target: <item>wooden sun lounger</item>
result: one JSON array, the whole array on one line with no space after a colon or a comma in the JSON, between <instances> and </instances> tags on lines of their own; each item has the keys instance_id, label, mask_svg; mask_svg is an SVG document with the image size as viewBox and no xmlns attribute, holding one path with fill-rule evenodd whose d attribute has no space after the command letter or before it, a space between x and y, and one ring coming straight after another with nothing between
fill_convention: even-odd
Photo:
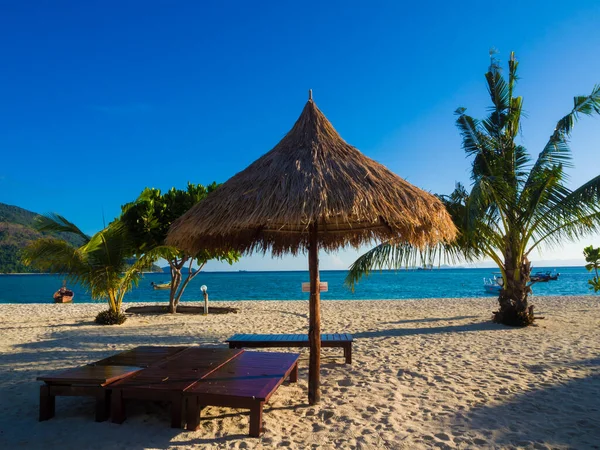
<instances>
[{"instance_id":1,"label":"wooden sun lounger","mask_svg":"<svg viewBox=\"0 0 600 450\"><path fill-rule=\"evenodd\" d=\"M111 406L112 423L122 423L126 420L125 399L133 399L159 401L165 401L171 403L171 427L176 428L181 428L183 424L182 410L183 406L183 391L245 351L225 349L190 347L172 358L139 372L132 376L112 384L107 388L112 391Z\"/></svg>"},{"instance_id":2,"label":"wooden sun lounger","mask_svg":"<svg viewBox=\"0 0 600 450\"><path fill-rule=\"evenodd\" d=\"M185 390L184 395L187 401L186 418L188 430L197 430L199 426L201 409L205 406L221 406L235 408L250 409L250 423L249 432L250 436L258 437L263 430L262 423L263 406L288 376L291 382L296 382L298 378L298 354L283 353L245 352L226 365L220 368Z\"/></svg>"},{"instance_id":3,"label":"wooden sun lounger","mask_svg":"<svg viewBox=\"0 0 600 450\"><path fill-rule=\"evenodd\" d=\"M201 407L209 405L250 409L250 435L257 436L261 433L263 406L287 377L294 383L298 376L298 354L282 353L246 352L242 349L202 348L198 347L139 347L94 363L38 379L45 382L40 391L40 420L46 420L54 416L55 406L55 396L96 396L96 421L105 421L110 410L113 422L122 423L125 419L125 399L166 401L171 403L171 426L181 428L187 419L188 429L198 429ZM136 363L140 366L131 366L124 363ZM181 412L185 406L185 417Z\"/></svg>"},{"instance_id":4,"label":"wooden sun lounger","mask_svg":"<svg viewBox=\"0 0 600 450\"><path fill-rule=\"evenodd\" d=\"M236 334L227 340L230 348L250 348L303 347L309 347L308 335L304 334ZM353 339L352 334L321 334L321 347L340 347L344 349L345 363L352 364L352 345Z\"/></svg>"},{"instance_id":5,"label":"wooden sun lounger","mask_svg":"<svg viewBox=\"0 0 600 450\"><path fill-rule=\"evenodd\" d=\"M157 362L170 358L185 349L187 347L159 347L141 346L88 365L64 371L56 374L38 377L37 380L45 382L40 388L40 398L39 421L45 421L55 416L55 396L91 396L96 398L96 421L101 422L108 418L110 399L110 391L104 388L112 383L130 376Z\"/></svg>"}]
</instances>

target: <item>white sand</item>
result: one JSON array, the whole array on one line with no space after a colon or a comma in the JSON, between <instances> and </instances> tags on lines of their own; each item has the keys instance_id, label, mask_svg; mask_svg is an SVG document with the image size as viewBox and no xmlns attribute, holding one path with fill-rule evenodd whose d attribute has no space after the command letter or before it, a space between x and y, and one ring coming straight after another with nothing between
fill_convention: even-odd
<instances>
[{"instance_id":1,"label":"white sand","mask_svg":"<svg viewBox=\"0 0 600 450\"><path fill-rule=\"evenodd\" d=\"M138 345L222 345L225 339L236 332L291 333L307 331L307 302L226 302L213 304L240 307L240 314L204 316L179 315L133 316L122 326L96 326L92 320L103 304L41 305L0 305L0 449L26 448L271 448L275 447L336 449L343 448L535 448L600 448L600 296L532 298L538 314L545 317L536 328L513 329L490 323L490 315L497 305L495 299L440 299L409 301L331 301L322 303L323 332L347 332L355 334L354 364L344 366L341 349L324 349L322 361L322 402L316 407L307 406L307 378L308 350L301 350L300 383L282 385L264 410L265 432L261 438L248 438L248 415L241 411L224 408L207 408L200 432L175 431L169 427L169 413L165 405L137 402L128 405L128 419L121 425L94 422L94 401L84 397L57 397L56 418L38 423L39 375L91 362Z\"/></svg>"}]
</instances>

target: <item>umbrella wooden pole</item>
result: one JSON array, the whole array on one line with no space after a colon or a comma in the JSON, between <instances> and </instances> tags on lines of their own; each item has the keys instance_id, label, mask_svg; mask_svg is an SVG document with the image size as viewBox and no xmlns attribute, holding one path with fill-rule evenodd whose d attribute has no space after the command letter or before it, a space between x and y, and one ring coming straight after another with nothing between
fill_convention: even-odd
<instances>
[{"instance_id":1,"label":"umbrella wooden pole","mask_svg":"<svg viewBox=\"0 0 600 450\"><path fill-rule=\"evenodd\" d=\"M309 345L310 349L309 366L309 404L314 405L320 401L320 358L321 340L320 336L321 332L320 327L320 288L318 252L318 228L316 223L309 226L309 263L310 285L309 316Z\"/></svg>"}]
</instances>

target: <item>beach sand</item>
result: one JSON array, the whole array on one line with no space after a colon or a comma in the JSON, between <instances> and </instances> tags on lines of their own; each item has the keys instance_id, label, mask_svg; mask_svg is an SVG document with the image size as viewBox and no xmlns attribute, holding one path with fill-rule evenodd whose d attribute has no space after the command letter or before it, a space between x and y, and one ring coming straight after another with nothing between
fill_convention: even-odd
<instances>
[{"instance_id":1,"label":"beach sand","mask_svg":"<svg viewBox=\"0 0 600 450\"><path fill-rule=\"evenodd\" d=\"M342 349L324 349L322 359L322 402L316 406L307 405L308 349L295 350L301 353L299 384L282 384L264 410L265 432L260 438L247 437L249 416L242 410L208 407L198 432L170 429L168 408L161 404L138 402L128 404L128 418L122 425L94 422L94 400L82 397L57 397L55 419L38 423L39 385L35 377L54 371L81 365L139 345L199 345L224 346L223 341L234 333L298 333L308 331L308 305L307 301L211 302L215 305L240 307L239 314L203 316L191 315L131 316L123 326L97 326L92 321L104 304L0 304L0 448L128 448L309 448L332 449L349 448L378 449L467 448L600 449L600 296L531 298L538 316L546 317L534 327L518 329L492 324L490 318L497 305L494 298L387 301L328 301L322 303L322 332L351 332L355 338L352 366L343 364Z\"/></svg>"}]
</instances>

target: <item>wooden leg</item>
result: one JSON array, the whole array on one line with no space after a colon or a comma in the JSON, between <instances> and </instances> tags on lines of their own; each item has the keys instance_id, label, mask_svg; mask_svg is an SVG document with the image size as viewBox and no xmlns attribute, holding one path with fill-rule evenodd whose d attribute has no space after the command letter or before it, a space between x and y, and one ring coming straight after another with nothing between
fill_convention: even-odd
<instances>
[{"instance_id":1,"label":"wooden leg","mask_svg":"<svg viewBox=\"0 0 600 450\"><path fill-rule=\"evenodd\" d=\"M182 414L183 400L182 396L177 394L172 396L171 401L171 428L183 428L183 418Z\"/></svg>"},{"instance_id":2,"label":"wooden leg","mask_svg":"<svg viewBox=\"0 0 600 450\"><path fill-rule=\"evenodd\" d=\"M96 422L102 422L108 419L110 412L110 390L100 388L99 392L96 395L96 416L95 418Z\"/></svg>"},{"instance_id":3,"label":"wooden leg","mask_svg":"<svg viewBox=\"0 0 600 450\"><path fill-rule=\"evenodd\" d=\"M352 344L345 346L344 349L345 363L348 364L352 364Z\"/></svg>"},{"instance_id":4,"label":"wooden leg","mask_svg":"<svg viewBox=\"0 0 600 450\"><path fill-rule=\"evenodd\" d=\"M262 417L264 402L257 402L251 407L250 414L250 429L249 435L253 437L259 437L263 430L262 423Z\"/></svg>"},{"instance_id":5,"label":"wooden leg","mask_svg":"<svg viewBox=\"0 0 600 450\"><path fill-rule=\"evenodd\" d=\"M111 404L111 415L113 423L122 424L125 420L126 416L125 409L125 405L121 389L112 390L110 406Z\"/></svg>"},{"instance_id":6,"label":"wooden leg","mask_svg":"<svg viewBox=\"0 0 600 450\"><path fill-rule=\"evenodd\" d=\"M50 390L48 385L42 385L40 388L40 402L39 417L39 421L44 421L54 417L55 413L55 396L50 394Z\"/></svg>"},{"instance_id":7,"label":"wooden leg","mask_svg":"<svg viewBox=\"0 0 600 450\"><path fill-rule=\"evenodd\" d=\"M200 412L202 408L198 401L198 397L188 397L186 401L186 429L190 431L195 431L199 429L200 419Z\"/></svg>"},{"instance_id":8,"label":"wooden leg","mask_svg":"<svg viewBox=\"0 0 600 450\"><path fill-rule=\"evenodd\" d=\"M296 362L293 369L292 370L289 377L290 382L292 382L293 383L298 381L298 363Z\"/></svg>"}]
</instances>

